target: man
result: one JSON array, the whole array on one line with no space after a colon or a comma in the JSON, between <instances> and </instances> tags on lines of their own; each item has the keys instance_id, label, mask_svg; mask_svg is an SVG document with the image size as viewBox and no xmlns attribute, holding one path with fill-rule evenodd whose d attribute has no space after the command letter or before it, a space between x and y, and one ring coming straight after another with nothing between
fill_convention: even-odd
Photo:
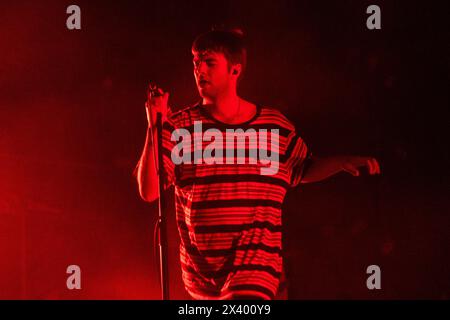
<instances>
[{"instance_id":1,"label":"man","mask_svg":"<svg viewBox=\"0 0 450 320\"><path fill-rule=\"evenodd\" d=\"M195 299L274 299L278 291L283 268L281 249L281 206L288 189L299 184L320 181L343 170L357 177L361 167L367 167L370 174L380 174L380 169L376 159L370 157L342 156L324 158L314 157L291 122L276 109L259 106L242 98L237 95L237 86L246 66L246 51L241 33L234 31L220 31L216 30L200 35L194 42L192 48L195 80L202 99L200 103L172 114L167 111L168 94L159 89L161 97L153 97L145 104L149 123L145 146L136 171L140 195L146 202L158 199L158 189L151 134L156 139L154 127L157 112L163 113L163 157L166 187L174 184L175 188L177 226L181 238L180 253L183 280L186 290ZM232 139L237 138L238 144L229 143L230 129L241 129ZM272 171L264 174L262 170L272 165ZM250 139L249 133L255 134L256 139ZM258 158L262 151L266 151L265 156Z\"/></svg>"}]
</instances>

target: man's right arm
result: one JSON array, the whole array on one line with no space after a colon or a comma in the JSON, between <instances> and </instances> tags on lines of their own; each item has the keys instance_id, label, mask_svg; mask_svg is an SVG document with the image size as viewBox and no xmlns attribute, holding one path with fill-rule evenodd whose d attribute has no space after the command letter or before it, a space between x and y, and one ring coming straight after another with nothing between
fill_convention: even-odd
<instances>
[{"instance_id":1,"label":"man's right arm","mask_svg":"<svg viewBox=\"0 0 450 320\"><path fill-rule=\"evenodd\" d=\"M136 177L141 198L146 201L151 202L159 198L159 191L157 171L156 167L155 158L158 159L158 148L154 148L152 143L152 139L151 135L153 135L153 140L156 144L157 138L156 130L150 127L148 127L146 135L146 139L144 147L139 161L137 166ZM155 151L155 157L153 154L153 148Z\"/></svg>"},{"instance_id":2,"label":"man's right arm","mask_svg":"<svg viewBox=\"0 0 450 320\"><path fill-rule=\"evenodd\" d=\"M169 94L164 92L160 89L158 89L159 95L156 96L148 95L148 99L145 105L148 123L145 144L139 161L135 173L139 189L140 196L146 201L151 202L159 198L159 188L157 170L158 148L152 144L157 144L156 115L159 111L161 113L163 122L167 119L167 114L168 108L167 106Z\"/></svg>"}]
</instances>

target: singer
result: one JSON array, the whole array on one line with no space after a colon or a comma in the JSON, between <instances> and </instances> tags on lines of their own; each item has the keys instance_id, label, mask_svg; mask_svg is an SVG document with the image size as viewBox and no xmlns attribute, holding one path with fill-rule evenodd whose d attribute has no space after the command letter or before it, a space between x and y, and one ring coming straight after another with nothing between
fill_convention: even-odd
<instances>
[{"instance_id":1,"label":"singer","mask_svg":"<svg viewBox=\"0 0 450 320\"><path fill-rule=\"evenodd\" d=\"M151 96L146 105L148 127L145 145L135 171L141 198L150 202L158 199L157 171L153 154L156 112L161 112L163 116L163 137L162 146L165 188L174 186L176 202L176 220L181 239L180 256L184 286L193 299L271 299L286 298L281 291L280 281L284 278L282 250L282 216L281 207L288 190L301 184L321 181L343 170L357 177L364 166L371 175L380 174L380 168L376 158L363 156L336 156L324 158L314 155L300 135L300 131L278 109L252 103L237 95L237 87L245 72L247 53L243 33L237 30L213 30L198 36L192 46L194 76L201 99L199 103L173 113L168 108L169 93L159 89L160 96ZM207 161L199 163L174 163L170 157L177 143L170 138L175 130L183 129L193 134L196 121L201 121L203 131L213 128L223 133L228 129L254 129L257 134L265 130L278 129L277 149L266 152L278 152L278 169L275 175L262 175L259 163L247 161ZM230 144L233 148L244 148L248 153L257 146L247 141L238 145ZM209 143L203 143L192 148L203 152ZM219 154L238 154L225 150ZM273 144L266 144L269 150ZM230 146L219 144L226 149Z\"/></svg>"}]
</instances>

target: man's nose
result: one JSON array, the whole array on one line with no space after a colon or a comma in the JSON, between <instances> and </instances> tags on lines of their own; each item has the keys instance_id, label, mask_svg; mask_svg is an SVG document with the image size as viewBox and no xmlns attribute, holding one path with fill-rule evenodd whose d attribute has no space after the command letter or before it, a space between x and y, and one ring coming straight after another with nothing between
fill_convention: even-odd
<instances>
[{"instance_id":1,"label":"man's nose","mask_svg":"<svg viewBox=\"0 0 450 320\"><path fill-rule=\"evenodd\" d=\"M205 74L206 72L206 64L204 62L200 62L195 68L195 72L198 76L201 75Z\"/></svg>"}]
</instances>

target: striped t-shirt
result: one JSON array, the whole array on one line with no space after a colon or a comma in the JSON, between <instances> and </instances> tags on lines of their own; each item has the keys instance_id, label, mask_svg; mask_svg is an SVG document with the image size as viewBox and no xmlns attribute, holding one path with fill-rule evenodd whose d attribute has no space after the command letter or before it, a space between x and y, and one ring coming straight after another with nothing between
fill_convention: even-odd
<instances>
[{"instance_id":1,"label":"striped t-shirt","mask_svg":"<svg viewBox=\"0 0 450 320\"><path fill-rule=\"evenodd\" d=\"M236 125L225 124L214 118L205 106L198 104L170 115L163 126L163 157L166 185L175 185L176 219L180 238L180 255L183 281L188 293L195 299L232 299L241 296L269 299L273 299L277 293L282 269L282 223L281 208L287 189L300 183L311 153L291 122L276 109L258 106L255 116L247 122ZM261 169L269 167L269 163L255 160L261 150L278 157L278 171L263 175ZM249 137L240 140L236 139L233 146L226 141L226 129L241 129L245 132L256 132L256 142ZM184 132L183 139L172 141L173 132ZM278 140L278 150L269 150L272 146L271 142ZM216 137L205 135L214 128ZM223 140L219 138L218 133L223 133ZM178 155L179 159L174 161L174 155ZM190 138L184 139L188 131ZM181 151L181 147L190 146ZM180 156L185 160L180 163ZM242 159L243 151L246 159Z\"/></svg>"}]
</instances>

